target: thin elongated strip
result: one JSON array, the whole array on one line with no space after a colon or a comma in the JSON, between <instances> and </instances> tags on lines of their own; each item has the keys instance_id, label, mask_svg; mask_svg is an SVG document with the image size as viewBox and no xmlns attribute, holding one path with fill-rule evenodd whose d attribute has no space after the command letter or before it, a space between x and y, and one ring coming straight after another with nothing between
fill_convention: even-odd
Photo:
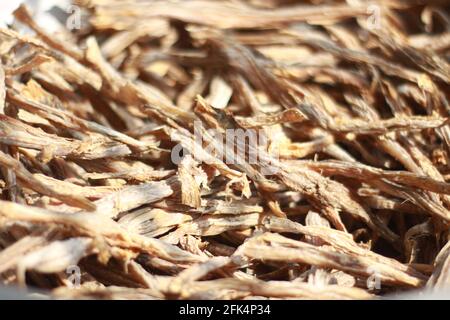
<instances>
[{"instance_id":1,"label":"thin elongated strip","mask_svg":"<svg viewBox=\"0 0 450 320\"><path fill-rule=\"evenodd\" d=\"M273 11L255 9L239 3L223 3L198 0L173 4L158 1L151 4L151 10L146 10L149 8L147 4L135 3L131 6L126 6L126 10L127 14L123 15L124 10L119 4L112 7L101 5L97 6L96 15L93 22L98 28L102 28L102 24L110 25L110 19L114 19L117 21L126 20L127 15L132 14L139 19L148 19L154 17L166 17L181 20L186 22L207 25L219 28L259 28L272 26L273 27L290 23L311 20L318 22L328 19L346 19L347 17L362 16L367 16L366 8L362 7L351 7L346 5L322 6L316 8L313 6L298 6L287 9L280 9ZM201 17L195 14L200 11L203 13ZM240 17L240 19L233 19L229 17Z\"/></svg>"},{"instance_id":2,"label":"thin elongated strip","mask_svg":"<svg viewBox=\"0 0 450 320\"><path fill-rule=\"evenodd\" d=\"M437 128L441 127L449 122L447 118L439 118L423 116L416 116L412 117L398 117L390 119L373 121L370 122L358 119L347 120L345 119L338 119L331 127L331 129L341 132L350 132L358 134L362 134L385 133L390 131L405 130L411 131L412 130L420 130L432 128Z\"/></svg>"},{"instance_id":3,"label":"thin elongated strip","mask_svg":"<svg viewBox=\"0 0 450 320\"><path fill-rule=\"evenodd\" d=\"M6 96L5 79L5 73L3 68L1 64L0 65L0 114L2 114L4 113L5 101Z\"/></svg>"},{"instance_id":4,"label":"thin elongated strip","mask_svg":"<svg viewBox=\"0 0 450 320\"><path fill-rule=\"evenodd\" d=\"M25 73L30 71L36 67L47 62L52 61L52 58L48 56L40 54L35 54L37 55L33 55L31 59L27 61L23 64L10 69L6 69L6 74L11 76L18 75Z\"/></svg>"},{"instance_id":5,"label":"thin elongated strip","mask_svg":"<svg viewBox=\"0 0 450 320\"><path fill-rule=\"evenodd\" d=\"M128 211L136 208L142 205L158 201L166 197L170 196L173 192L172 188L164 181L158 182L150 182L139 185L126 187L118 191L108 195L97 201L95 203L97 207L97 212L107 217L113 218L122 212Z\"/></svg>"},{"instance_id":6,"label":"thin elongated strip","mask_svg":"<svg viewBox=\"0 0 450 320\"><path fill-rule=\"evenodd\" d=\"M69 193L63 193L56 189L52 188L38 180L22 165L22 163L8 155L0 151L0 164L13 170L18 178L24 186L28 187L42 194L52 197L56 198L69 205L75 206L83 209L91 211L95 210L96 206L90 201L84 197L76 195Z\"/></svg>"},{"instance_id":7,"label":"thin elongated strip","mask_svg":"<svg viewBox=\"0 0 450 320\"><path fill-rule=\"evenodd\" d=\"M163 237L164 240L170 243L178 243L180 238L186 235L209 236L217 235L227 231L236 230L244 230L259 225L261 222L261 215L257 213L252 213L248 214L244 214L228 216L219 215L217 216L211 216L205 215L192 221L187 222L181 225L178 229Z\"/></svg>"},{"instance_id":8,"label":"thin elongated strip","mask_svg":"<svg viewBox=\"0 0 450 320\"><path fill-rule=\"evenodd\" d=\"M276 261L287 261L310 264L326 268L334 268L351 273L369 277L373 274L374 270L378 273L381 281L389 283L399 283L403 285L417 287L424 284L424 279L406 273L379 263L369 258L340 254L325 248L318 248L302 242L289 239L277 234L266 233L249 240L237 250L234 255L243 255L255 259L266 259ZM279 250L271 250L276 246Z\"/></svg>"},{"instance_id":9,"label":"thin elongated strip","mask_svg":"<svg viewBox=\"0 0 450 320\"><path fill-rule=\"evenodd\" d=\"M405 171L387 171L361 164L336 161L323 161L319 162L305 161L290 162L300 164L317 171L321 171L327 175L341 175L349 177L357 177L364 180L379 179L387 179L394 182L429 191L448 194L450 193L450 184L440 181L435 180L426 176L421 176Z\"/></svg>"},{"instance_id":10,"label":"thin elongated strip","mask_svg":"<svg viewBox=\"0 0 450 320\"><path fill-rule=\"evenodd\" d=\"M33 174L33 177L45 184L51 186L55 189L68 194L77 194L84 197L89 198L101 198L105 196L109 195L121 188L119 187L97 186L80 186L70 182L66 181L59 180L42 174Z\"/></svg>"},{"instance_id":11,"label":"thin elongated strip","mask_svg":"<svg viewBox=\"0 0 450 320\"><path fill-rule=\"evenodd\" d=\"M306 120L306 117L297 109L288 109L278 114L270 115L265 115L257 116L252 118L246 117L235 117L236 122L241 126L245 128L251 128L272 125L280 123L299 122Z\"/></svg>"}]
</instances>

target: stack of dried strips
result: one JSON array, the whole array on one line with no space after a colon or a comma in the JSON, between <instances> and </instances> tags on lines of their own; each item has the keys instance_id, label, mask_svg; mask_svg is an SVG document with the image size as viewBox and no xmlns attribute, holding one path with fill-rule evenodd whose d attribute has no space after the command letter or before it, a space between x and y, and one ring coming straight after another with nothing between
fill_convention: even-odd
<instances>
[{"instance_id":1,"label":"stack of dried strips","mask_svg":"<svg viewBox=\"0 0 450 320\"><path fill-rule=\"evenodd\" d=\"M264 0L205 1L75 0L83 10L81 29L50 34L35 22L25 6L14 11L17 24L33 32L23 33L13 28L0 29L0 280L3 285L35 287L56 298L227 299L277 298L288 299L368 299L409 290L434 291L450 285L450 169L449 165L450 127L450 11L445 0L312 1ZM265 143L243 143L238 138L223 144L223 132L261 132ZM262 155L260 161L249 161L252 150ZM236 155L234 162L221 155Z\"/></svg>"}]
</instances>

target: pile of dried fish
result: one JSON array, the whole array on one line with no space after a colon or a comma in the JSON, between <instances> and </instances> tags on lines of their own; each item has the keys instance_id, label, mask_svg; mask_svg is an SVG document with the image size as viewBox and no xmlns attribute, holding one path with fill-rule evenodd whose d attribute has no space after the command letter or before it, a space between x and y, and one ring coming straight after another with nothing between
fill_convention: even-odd
<instances>
[{"instance_id":1,"label":"pile of dried fish","mask_svg":"<svg viewBox=\"0 0 450 320\"><path fill-rule=\"evenodd\" d=\"M450 11L446 0L306 1L274 0L224 1L78 0L73 2L82 12L81 27L52 34L36 23L25 5L16 9L14 27L0 29L0 276L1 285L37 287L56 298L229 299L275 298L290 299L368 299L409 290L436 290L450 285L450 163Z\"/></svg>"}]
</instances>

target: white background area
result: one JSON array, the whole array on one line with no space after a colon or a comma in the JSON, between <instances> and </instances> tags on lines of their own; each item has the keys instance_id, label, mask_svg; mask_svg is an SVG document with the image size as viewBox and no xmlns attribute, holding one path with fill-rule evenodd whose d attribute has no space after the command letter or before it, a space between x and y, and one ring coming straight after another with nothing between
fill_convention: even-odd
<instances>
[{"instance_id":1,"label":"white background area","mask_svg":"<svg viewBox=\"0 0 450 320\"><path fill-rule=\"evenodd\" d=\"M8 24L13 23L13 18L12 13L21 3L25 3L33 14L36 21L42 26L49 30L56 30L60 24L54 16L47 12L50 9L55 6L60 8L64 11L68 10L70 4L70 0L0 0L0 27L4 27Z\"/></svg>"}]
</instances>

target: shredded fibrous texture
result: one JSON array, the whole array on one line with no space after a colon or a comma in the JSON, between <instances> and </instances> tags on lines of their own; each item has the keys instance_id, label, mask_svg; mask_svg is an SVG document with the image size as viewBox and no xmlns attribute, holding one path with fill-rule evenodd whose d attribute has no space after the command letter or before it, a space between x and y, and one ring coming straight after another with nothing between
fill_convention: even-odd
<instances>
[{"instance_id":1,"label":"shredded fibrous texture","mask_svg":"<svg viewBox=\"0 0 450 320\"><path fill-rule=\"evenodd\" d=\"M396 1L188 0L184 1L116 0L75 0L83 15L78 29L63 27L55 34L36 22L25 5L14 11L15 25L0 29L0 285L39 288L41 293L57 298L128 299L372 299L410 291L436 291L450 287L450 99L450 9L447 1Z\"/></svg>"}]
</instances>

